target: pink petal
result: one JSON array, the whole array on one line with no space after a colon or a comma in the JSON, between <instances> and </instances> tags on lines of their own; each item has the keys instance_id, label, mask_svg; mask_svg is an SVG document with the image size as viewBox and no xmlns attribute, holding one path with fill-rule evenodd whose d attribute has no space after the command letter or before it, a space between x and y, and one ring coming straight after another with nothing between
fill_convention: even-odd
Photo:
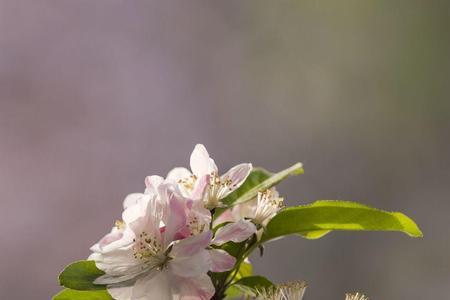
<instances>
[{"instance_id":1,"label":"pink petal","mask_svg":"<svg viewBox=\"0 0 450 300\"><path fill-rule=\"evenodd\" d=\"M171 253L174 257L188 257L209 246L210 242L211 244L212 232L210 231L206 231L199 234L179 241L174 244Z\"/></svg>"},{"instance_id":2,"label":"pink petal","mask_svg":"<svg viewBox=\"0 0 450 300\"><path fill-rule=\"evenodd\" d=\"M194 278L192 277L189 278L181 277L176 278L176 284L178 288L179 292L180 300L207 300L211 299L215 292L214 287L209 276L205 274L203 274Z\"/></svg>"},{"instance_id":3,"label":"pink petal","mask_svg":"<svg viewBox=\"0 0 450 300\"><path fill-rule=\"evenodd\" d=\"M168 246L174 239L177 233L183 230L186 226L187 217L186 214L186 204L185 200L182 196L178 195L173 192L170 192L169 197L169 208L168 217L166 222L165 235L164 233L165 239L165 245Z\"/></svg>"},{"instance_id":4,"label":"pink petal","mask_svg":"<svg viewBox=\"0 0 450 300\"><path fill-rule=\"evenodd\" d=\"M229 222L234 222L238 220L236 219L235 219L231 209L227 209L217 218L214 221L213 225L214 227L222 223Z\"/></svg>"},{"instance_id":5,"label":"pink petal","mask_svg":"<svg viewBox=\"0 0 450 300\"><path fill-rule=\"evenodd\" d=\"M223 272L232 269L236 261L236 259L225 251L220 249L213 249L208 251L211 257L211 261L212 265L211 270L213 272Z\"/></svg>"},{"instance_id":6,"label":"pink petal","mask_svg":"<svg viewBox=\"0 0 450 300\"><path fill-rule=\"evenodd\" d=\"M213 240L213 244L220 245L229 241L232 241L237 243L245 240L255 233L257 232L256 228L254 224L247 220L240 220L237 222L228 224L218 229Z\"/></svg>"},{"instance_id":7,"label":"pink petal","mask_svg":"<svg viewBox=\"0 0 450 300\"><path fill-rule=\"evenodd\" d=\"M198 179L196 183L193 191L191 197L196 200L202 199L204 193L209 183L210 179L210 175L209 174L205 174L207 175L202 176Z\"/></svg>"},{"instance_id":8,"label":"pink petal","mask_svg":"<svg viewBox=\"0 0 450 300\"><path fill-rule=\"evenodd\" d=\"M224 182L229 179L232 183L231 186L227 186L225 191L223 192L221 198L225 197L232 192L241 186L244 182L250 173L252 169L252 164L248 163L244 163L235 166L231 168L228 172L221 176L221 180Z\"/></svg>"},{"instance_id":9,"label":"pink petal","mask_svg":"<svg viewBox=\"0 0 450 300\"><path fill-rule=\"evenodd\" d=\"M205 147L201 144L197 144L194 149L191 155L190 160L190 164L192 172L197 176L200 177L204 175L209 174L212 172L217 172L217 167L213 159L211 159Z\"/></svg>"},{"instance_id":10,"label":"pink petal","mask_svg":"<svg viewBox=\"0 0 450 300\"><path fill-rule=\"evenodd\" d=\"M180 257L176 257L172 259L169 263L169 267L172 273L184 277L196 277L202 274L206 274L211 268L211 258L208 250L202 249L188 256Z\"/></svg>"}]
</instances>

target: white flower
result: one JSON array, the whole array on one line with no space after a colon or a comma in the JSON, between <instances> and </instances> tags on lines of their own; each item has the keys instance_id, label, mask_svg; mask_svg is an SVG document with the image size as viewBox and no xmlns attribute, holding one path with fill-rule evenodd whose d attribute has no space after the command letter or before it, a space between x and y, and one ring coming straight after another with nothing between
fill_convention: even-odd
<instances>
[{"instance_id":1,"label":"white flower","mask_svg":"<svg viewBox=\"0 0 450 300\"><path fill-rule=\"evenodd\" d=\"M284 207L283 198L280 198L278 193L274 188L262 192L258 192L256 203L256 207L254 213L253 220L255 224L264 226L267 225L268 221L274 217L280 209Z\"/></svg>"},{"instance_id":2,"label":"white flower","mask_svg":"<svg viewBox=\"0 0 450 300\"><path fill-rule=\"evenodd\" d=\"M252 169L252 164L246 163L236 165L223 175L219 175L218 169L213 159L209 155L206 149L203 145L199 144L195 146L190 158L191 172L185 168L176 168L169 172L167 179L175 181L180 185L180 189L185 196L195 199L202 199L204 206L208 209L212 209L216 207L222 206L221 200L242 185Z\"/></svg>"},{"instance_id":3,"label":"white flower","mask_svg":"<svg viewBox=\"0 0 450 300\"><path fill-rule=\"evenodd\" d=\"M281 198L275 188L271 188L262 192L258 192L257 197L249 201L237 205L226 211L215 221L215 225L228 221L234 221L242 219L250 219L252 222L260 227L265 227L268 223L284 206L283 198Z\"/></svg>"}]
</instances>

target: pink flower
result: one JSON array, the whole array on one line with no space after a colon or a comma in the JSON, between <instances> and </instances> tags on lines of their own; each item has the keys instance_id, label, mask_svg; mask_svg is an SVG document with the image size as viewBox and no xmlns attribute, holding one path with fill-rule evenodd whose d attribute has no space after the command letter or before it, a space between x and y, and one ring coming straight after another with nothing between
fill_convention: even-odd
<instances>
[{"instance_id":1,"label":"pink flower","mask_svg":"<svg viewBox=\"0 0 450 300\"><path fill-rule=\"evenodd\" d=\"M210 248L210 245L221 245L229 241L242 242L256 232L256 227L250 222L243 220L225 225L217 231L213 239L210 229L211 216L209 211L204 208L202 201L195 201L181 195L178 186L159 178L152 176L146 179L146 192L142 194L131 194L124 201L123 221L117 222L113 230L90 249L94 252L88 259L95 261L98 268L106 272L94 282L107 285L109 293L117 300L178 299L210 299L214 293L214 288L208 275L207 271L222 272L232 269L236 259L223 250Z\"/></svg>"},{"instance_id":2,"label":"pink flower","mask_svg":"<svg viewBox=\"0 0 450 300\"><path fill-rule=\"evenodd\" d=\"M88 258L95 261L98 268L104 271L104 275L96 279L95 283L108 285L108 290L112 297L119 300L182 299L192 297L196 299L210 299L214 293L214 288L207 273L213 266L210 252L206 248L211 244L212 232L208 230L203 231L199 234L186 237L187 217L188 208L186 199L178 195L167 186L161 187L160 191L165 193L167 199L157 197L142 193L136 201L126 201L127 207L123 214L123 222L90 249L95 252Z\"/></svg>"},{"instance_id":3,"label":"pink flower","mask_svg":"<svg viewBox=\"0 0 450 300\"><path fill-rule=\"evenodd\" d=\"M167 179L178 183L183 194L194 199L202 199L206 208L211 209L222 205L221 200L242 185L252 169L251 163L245 163L234 166L227 172L220 176L216 165L213 159L209 155L206 149L203 145L199 144L195 146L190 158L190 164L192 172L184 168L176 168L169 172Z\"/></svg>"},{"instance_id":4,"label":"pink flower","mask_svg":"<svg viewBox=\"0 0 450 300\"><path fill-rule=\"evenodd\" d=\"M236 222L243 219L249 220L259 228L257 235L258 240L260 239L265 227L266 227L269 222L284 206L283 198L281 198L275 188L271 188L262 192L259 192L255 198L249 201L237 205L225 211L215 220L214 225L215 226L225 222Z\"/></svg>"}]
</instances>

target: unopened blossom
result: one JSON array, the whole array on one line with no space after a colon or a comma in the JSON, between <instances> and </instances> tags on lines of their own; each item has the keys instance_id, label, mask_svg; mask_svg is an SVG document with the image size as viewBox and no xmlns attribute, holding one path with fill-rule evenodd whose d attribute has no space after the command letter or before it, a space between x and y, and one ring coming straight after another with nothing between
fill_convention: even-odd
<instances>
[{"instance_id":1,"label":"unopened blossom","mask_svg":"<svg viewBox=\"0 0 450 300\"><path fill-rule=\"evenodd\" d=\"M185 168L174 168L168 175L166 179L176 181L180 186L180 188L185 196L195 199L202 199L204 205L207 209L211 209L222 206L221 200L240 187L247 177L252 169L251 163L243 163L233 167L223 175L220 175L217 167L214 161L209 155L206 149L203 145L199 144L195 146L190 158L190 163L191 171Z\"/></svg>"}]
</instances>

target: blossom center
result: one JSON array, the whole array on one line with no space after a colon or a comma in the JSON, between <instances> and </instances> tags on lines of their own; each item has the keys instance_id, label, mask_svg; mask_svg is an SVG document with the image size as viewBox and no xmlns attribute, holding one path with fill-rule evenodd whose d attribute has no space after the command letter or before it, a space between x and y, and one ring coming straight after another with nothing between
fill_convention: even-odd
<instances>
[{"instance_id":1,"label":"blossom center","mask_svg":"<svg viewBox=\"0 0 450 300\"><path fill-rule=\"evenodd\" d=\"M186 178L180 179L179 178L178 183L182 185L186 190L190 190L191 192L194 188L195 184L197 180L197 176L193 174L193 175L190 176Z\"/></svg>"},{"instance_id":2,"label":"blossom center","mask_svg":"<svg viewBox=\"0 0 450 300\"><path fill-rule=\"evenodd\" d=\"M156 237L151 235L144 231L136 238L132 241L136 243L133 246L133 252L134 258L143 261L147 261L155 259L161 260L161 254L163 250L161 242Z\"/></svg>"},{"instance_id":3,"label":"blossom center","mask_svg":"<svg viewBox=\"0 0 450 300\"><path fill-rule=\"evenodd\" d=\"M273 217L283 206L284 208L284 203L283 198L275 197L273 192L270 190L266 190L263 192L258 192L257 199L257 206L255 214L254 221L257 224L262 224L266 219Z\"/></svg>"},{"instance_id":4,"label":"blossom center","mask_svg":"<svg viewBox=\"0 0 450 300\"><path fill-rule=\"evenodd\" d=\"M220 177L217 172L214 171L210 173L209 182L205 192L204 201L206 209L211 209L222 206L222 202L220 201L228 192L233 190L236 186L231 179L227 177L223 178Z\"/></svg>"},{"instance_id":5,"label":"blossom center","mask_svg":"<svg viewBox=\"0 0 450 300\"><path fill-rule=\"evenodd\" d=\"M188 223L187 226L190 232L190 236L196 235L202 233L203 233L206 228L206 224L205 223L201 223L198 217L196 216L194 216L190 218Z\"/></svg>"}]
</instances>

